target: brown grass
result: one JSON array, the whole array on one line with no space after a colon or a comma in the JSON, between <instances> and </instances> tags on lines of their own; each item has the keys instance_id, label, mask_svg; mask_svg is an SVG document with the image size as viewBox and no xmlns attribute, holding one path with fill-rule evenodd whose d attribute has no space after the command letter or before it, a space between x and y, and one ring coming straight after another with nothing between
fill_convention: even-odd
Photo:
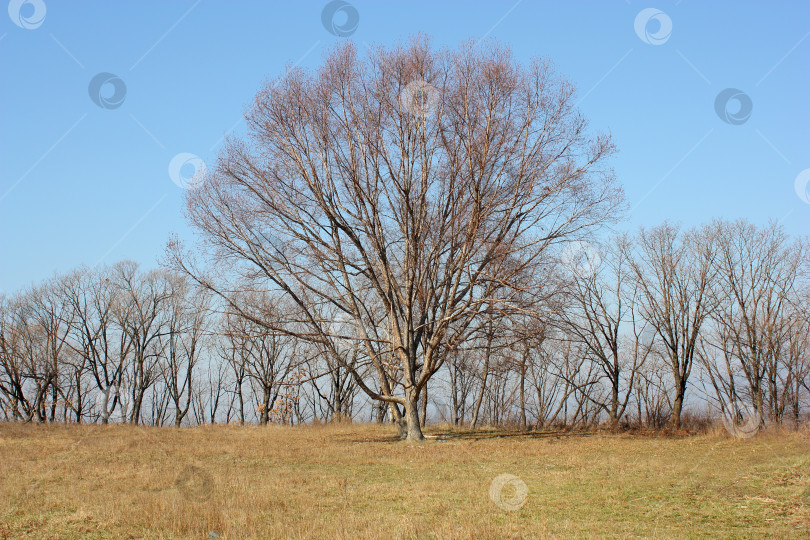
<instances>
[{"instance_id":1,"label":"brown grass","mask_svg":"<svg viewBox=\"0 0 810 540\"><path fill-rule=\"evenodd\" d=\"M0 424L0 538L208 538L211 532L223 538L464 538L622 536L688 537L701 536L745 537L780 536L807 537L810 530L810 444L805 433L762 433L749 440L735 440L721 433L687 437L659 437L601 434L525 433L489 431L472 432L437 428L427 430L442 437L417 444L398 442L389 426L335 425L297 428L217 426L185 429L87 426L48 426ZM523 480L529 492L523 507L510 511L497 506L489 496L492 480L505 472ZM501 492L506 501L516 493L513 485Z\"/></svg>"}]
</instances>

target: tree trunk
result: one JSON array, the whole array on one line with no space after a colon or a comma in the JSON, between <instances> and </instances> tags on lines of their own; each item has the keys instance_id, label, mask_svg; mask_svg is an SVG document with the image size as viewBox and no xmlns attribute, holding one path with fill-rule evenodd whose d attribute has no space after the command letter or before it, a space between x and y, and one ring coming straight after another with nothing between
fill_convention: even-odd
<instances>
[{"instance_id":1,"label":"tree trunk","mask_svg":"<svg viewBox=\"0 0 810 540\"><path fill-rule=\"evenodd\" d=\"M676 394L673 406L673 423L674 429L679 430L681 427L681 416L683 404L683 395L680 390L676 390Z\"/></svg>"},{"instance_id":2,"label":"tree trunk","mask_svg":"<svg viewBox=\"0 0 810 540\"><path fill-rule=\"evenodd\" d=\"M239 407L239 411L240 425L245 425L245 415L244 400L242 388L241 379L237 388L238 389Z\"/></svg>"},{"instance_id":3,"label":"tree trunk","mask_svg":"<svg viewBox=\"0 0 810 540\"><path fill-rule=\"evenodd\" d=\"M801 390L801 379L796 376L795 391L792 402L794 427L797 431L800 427L800 405L799 398Z\"/></svg>"},{"instance_id":4,"label":"tree trunk","mask_svg":"<svg viewBox=\"0 0 810 540\"><path fill-rule=\"evenodd\" d=\"M266 387L263 390L263 398L262 402L260 406L260 425L264 426L268 424L269 422L270 395L271 389Z\"/></svg>"},{"instance_id":5,"label":"tree trunk","mask_svg":"<svg viewBox=\"0 0 810 540\"><path fill-rule=\"evenodd\" d=\"M381 424L385 421L387 403L381 400L377 405L376 410L377 408L377 423Z\"/></svg>"},{"instance_id":6,"label":"tree trunk","mask_svg":"<svg viewBox=\"0 0 810 540\"><path fill-rule=\"evenodd\" d=\"M134 401L133 408L130 418L130 423L137 426L139 424L141 413L142 400L143 396L139 395ZM125 421L125 419L122 420Z\"/></svg>"},{"instance_id":7,"label":"tree trunk","mask_svg":"<svg viewBox=\"0 0 810 540\"><path fill-rule=\"evenodd\" d=\"M617 430L619 419L618 409L619 411L619 374L614 371L613 376L611 402L610 413L611 430Z\"/></svg>"},{"instance_id":8,"label":"tree trunk","mask_svg":"<svg viewBox=\"0 0 810 540\"><path fill-rule=\"evenodd\" d=\"M487 380L489 372L489 368L491 352L492 336L492 326L490 323L490 332L487 338L485 357L484 371L480 389L475 404L473 413L472 424L473 429L477 426L480 408L481 406L486 388Z\"/></svg>"},{"instance_id":9,"label":"tree trunk","mask_svg":"<svg viewBox=\"0 0 810 540\"><path fill-rule=\"evenodd\" d=\"M423 428L426 424L427 415L428 393L428 389L426 384L422 391L422 398L420 403L421 407L420 417L420 423Z\"/></svg>"},{"instance_id":10,"label":"tree trunk","mask_svg":"<svg viewBox=\"0 0 810 540\"><path fill-rule=\"evenodd\" d=\"M420 425L418 401L418 392L412 388L407 388L405 398L405 418L401 425L404 429L405 440L410 441L419 441L424 440Z\"/></svg>"},{"instance_id":11,"label":"tree trunk","mask_svg":"<svg viewBox=\"0 0 810 540\"><path fill-rule=\"evenodd\" d=\"M51 400L52 398L50 409L50 422L54 424L57 407L58 393L58 389L55 382L52 385Z\"/></svg>"},{"instance_id":12,"label":"tree trunk","mask_svg":"<svg viewBox=\"0 0 810 540\"><path fill-rule=\"evenodd\" d=\"M757 389L755 396L755 405L756 409L755 413L759 415L759 420L760 424L764 424L764 421L766 417L764 400L762 387ZM781 415L776 410L776 406L773 406L772 416L777 422L781 423Z\"/></svg>"},{"instance_id":13,"label":"tree trunk","mask_svg":"<svg viewBox=\"0 0 810 540\"><path fill-rule=\"evenodd\" d=\"M525 393L526 365L526 358L524 357L520 367L520 418L522 430L527 428L526 406Z\"/></svg>"},{"instance_id":14,"label":"tree trunk","mask_svg":"<svg viewBox=\"0 0 810 540\"><path fill-rule=\"evenodd\" d=\"M460 425L459 409L460 411L460 404L458 396L457 378L458 376L456 370L453 370L450 375L451 391L451 396L453 415L453 425Z\"/></svg>"}]
</instances>

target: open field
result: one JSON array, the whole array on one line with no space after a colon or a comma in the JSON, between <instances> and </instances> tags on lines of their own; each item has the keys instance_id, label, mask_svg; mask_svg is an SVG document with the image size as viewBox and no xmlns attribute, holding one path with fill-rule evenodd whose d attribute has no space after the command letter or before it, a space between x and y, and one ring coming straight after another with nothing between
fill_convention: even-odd
<instances>
[{"instance_id":1,"label":"open field","mask_svg":"<svg viewBox=\"0 0 810 540\"><path fill-rule=\"evenodd\" d=\"M810 444L806 434L762 433L749 440L733 439L723 434L673 438L602 434L472 432L428 429L442 437L415 444L396 441L391 427L346 425L295 428L218 426L183 429L112 426L49 426L0 424L0 538L274 538L278 537L367 538L463 538L607 536L685 537L710 534L728 537L806 537L810 532ZM522 507L517 487L508 486L492 499L491 481L502 474L516 475L529 489Z\"/></svg>"}]
</instances>

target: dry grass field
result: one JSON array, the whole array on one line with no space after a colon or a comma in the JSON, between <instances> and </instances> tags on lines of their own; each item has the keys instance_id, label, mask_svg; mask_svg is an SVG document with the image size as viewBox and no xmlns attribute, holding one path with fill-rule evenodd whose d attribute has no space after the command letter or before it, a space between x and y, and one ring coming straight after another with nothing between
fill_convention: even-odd
<instances>
[{"instance_id":1,"label":"dry grass field","mask_svg":"<svg viewBox=\"0 0 810 540\"><path fill-rule=\"evenodd\" d=\"M419 538L656 537L810 537L810 445L806 434L764 432L749 440L736 440L721 433L677 438L639 435L477 432L432 428L427 433L439 436L417 445L396 441L391 427L358 425L317 426L300 428L219 426L184 429L111 426L49 426L0 424L0 538ZM492 481L504 473L519 478L499 491Z\"/></svg>"}]
</instances>

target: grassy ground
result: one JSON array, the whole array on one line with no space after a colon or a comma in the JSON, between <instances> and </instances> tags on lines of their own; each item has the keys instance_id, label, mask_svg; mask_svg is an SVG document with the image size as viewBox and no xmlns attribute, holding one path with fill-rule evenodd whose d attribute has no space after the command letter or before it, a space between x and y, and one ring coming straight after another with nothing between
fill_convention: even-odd
<instances>
[{"instance_id":1,"label":"grassy ground","mask_svg":"<svg viewBox=\"0 0 810 540\"><path fill-rule=\"evenodd\" d=\"M751 439L736 440L722 434L675 438L601 434L588 435L541 433L454 432L437 428L427 432L443 436L417 445L395 441L391 428L374 426L321 426L300 428L219 426L188 429L85 426L0 425L0 538L299 538L464 538L621 536L668 537L810 537L810 440L806 434L762 433Z\"/></svg>"}]
</instances>

